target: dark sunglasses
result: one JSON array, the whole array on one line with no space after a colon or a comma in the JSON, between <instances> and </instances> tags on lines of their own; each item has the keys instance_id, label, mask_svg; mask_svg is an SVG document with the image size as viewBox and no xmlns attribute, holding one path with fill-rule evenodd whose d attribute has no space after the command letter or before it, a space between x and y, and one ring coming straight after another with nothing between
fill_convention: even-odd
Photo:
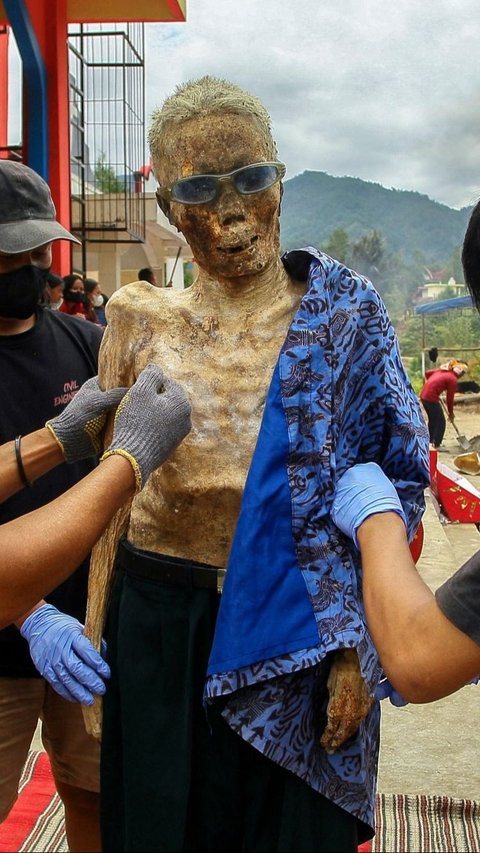
<instances>
[{"instance_id":1,"label":"dark sunglasses","mask_svg":"<svg viewBox=\"0 0 480 853\"><path fill-rule=\"evenodd\" d=\"M176 181L169 187L157 187L156 195L168 201L173 201L188 205L204 204L213 201L218 194L222 183L231 183L241 195L254 194L268 189L282 179L286 171L286 166L280 162L262 162L241 167L229 173L218 175L205 174L182 178Z\"/></svg>"}]
</instances>

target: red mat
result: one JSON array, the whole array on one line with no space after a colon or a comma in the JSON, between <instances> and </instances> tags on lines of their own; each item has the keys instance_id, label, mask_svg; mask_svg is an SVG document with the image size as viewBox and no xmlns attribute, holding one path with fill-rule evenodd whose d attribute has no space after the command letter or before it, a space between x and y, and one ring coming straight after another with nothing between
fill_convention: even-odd
<instances>
[{"instance_id":1,"label":"red mat","mask_svg":"<svg viewBox=\"0 0 480 853\"><path fill-rule=\"evenodd\" d=\"M471 800L450 798L445 796L429 795L381 794L377 796L376 817L376 836L372 841L357 848L364 853L369 850L373 853L431 853L432 849L438 853L480 853L480 803ZM0 826L0 853L66 853L68 849L65 836L63 807L54 786L48 756L43 752L30 751L22 776L19 797L9 816Z\"/></svg>"},{"instance_id":2,"label":"red mat","mask_svg":"<svg viewBox=\"0 0 480 853\"><path fill-rule=\"evenodd\" d=\"M31 751L29 755L22 776L19 796L9 816L0 827L0 853L18 853L18 851L42 851L55 852L68 851L64 831L63 808L56 792L47 753ZM371 849L371 841L358 847L359 853L368 853Z\"/></svg>"},{"instance_id":3,"label":"red mat","mask_svg":"<svg viewBox=\"0 0 480 853\"><path fill-rule=\"evenodd\" d=\"M19 796L7 819L0 826L0 853L17 853L17 851L68 851L64 830L63 807L56 792L47 753L30 751L21 779Z\"/></svg>"}]
</instances>

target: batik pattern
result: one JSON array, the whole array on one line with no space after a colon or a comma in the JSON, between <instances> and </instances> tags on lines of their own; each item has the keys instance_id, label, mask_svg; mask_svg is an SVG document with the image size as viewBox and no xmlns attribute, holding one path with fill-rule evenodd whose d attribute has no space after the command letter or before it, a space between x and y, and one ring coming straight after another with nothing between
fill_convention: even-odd
<instances>
[{"instance_id":1,"label":"batik pattern","mask_svg":"<svg viewBox=\"0 0 480 853\"><path fill-rule=\"evenodd\" d=\"M330 514L336 481L347 468L358 462L376 461L396 486L407 521L409 537L413 536L424 509L424 490L428 483L428 436L418 402L402 365L397 339L384 305L371 283L314 248L286 254L283 261L293 276L299 279L308 270L308 289L289 330L279 357L281 397L288 429L289 448L288 471L295 552L318 628L318 645L297 652L287 647L283 655L208 677L206 685L206 698L229 695L224 715L231 727L265 755L303 778L308 784L373 828L380 713L377 702L354 736L335 755L327 755L318 744L326 722L328 655L343 647L356 647L364 679L373 693L382 673L366 624L361 593L361 568L357 549L333 524ZM229 564L227 574L237 569Z\"/></svg>"}]
</instances>

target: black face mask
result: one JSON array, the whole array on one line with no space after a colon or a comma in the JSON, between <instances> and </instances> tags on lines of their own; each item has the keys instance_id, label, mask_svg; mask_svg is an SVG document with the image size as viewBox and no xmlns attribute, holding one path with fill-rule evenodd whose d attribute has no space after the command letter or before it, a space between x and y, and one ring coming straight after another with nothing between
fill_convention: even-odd
<instances>
[{"instance_id":1,"label":"black face mask","mask_svg":"<svg viewBox=\"0 0 480 853\"><path fill-rule=\"evenodd\" d=\"M14 271L0 274L0 317L20 319L26 319L34 314L38 306L47 282L48 269L41 269L29 264Z\"/></svg>"},{"instance_id":2,"label":"black face mask","mask_svg":"<svg viewBox=\"0 0 480 853\"><path fill-rule=\"evenodd\" d=\"M84 304L86 301L86 297L84 293L77 291L65 291L64 294L64 300L70 302L80 304Z\"/></svg>"}]
</instances>

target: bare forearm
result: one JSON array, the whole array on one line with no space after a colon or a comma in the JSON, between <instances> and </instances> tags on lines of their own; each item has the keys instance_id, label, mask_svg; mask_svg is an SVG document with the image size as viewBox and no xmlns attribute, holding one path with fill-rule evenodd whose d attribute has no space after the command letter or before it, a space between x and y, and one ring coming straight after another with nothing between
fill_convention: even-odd
<instances>
[{"instance_id":1,"label":"bare forearm","mask_svg":"<svg viewBox=\"0 0 480 853\"><path fill-rule=\"evenodd\" d=\"M480 648L443 615L432 592L419 575L412 560L402 520L394 513L387 512L370 516L360 527L357 534L362 557L364 601L369 628L387 676L399 693L409 702L429 702L452 693L480 672Z\"/></svg>"},{"instance_id":2,"label":"bare forearm","mask_svg":"<svg viewBox=\"0 0 480 853\"><path fill-rule=\"evenodd\" d=\"M63 455L60 447L48 429L43 428L23 437L20 444L21 458L27 479L31 482L63 462ZM0 480L0 503L24 487L20 474L15 452L15 445L12 441L0 446L0 470L2 474Z\"/></svg>"},{"instance_id":3,"label":"bare forearm","mask_svg":"<svg viewBox=\"0 0 480 853\"><path fill-rule=\"evenodd\" d=\"M107 459L85 478L55 500L37 510L0 527L0 546L2 557L0 568L0 627L4 627L27 612L40 599L66 579L88 554L117 510L135 491L135 479L132 467L122 456L116 455Z\"/></svg>"}]
</instances>

